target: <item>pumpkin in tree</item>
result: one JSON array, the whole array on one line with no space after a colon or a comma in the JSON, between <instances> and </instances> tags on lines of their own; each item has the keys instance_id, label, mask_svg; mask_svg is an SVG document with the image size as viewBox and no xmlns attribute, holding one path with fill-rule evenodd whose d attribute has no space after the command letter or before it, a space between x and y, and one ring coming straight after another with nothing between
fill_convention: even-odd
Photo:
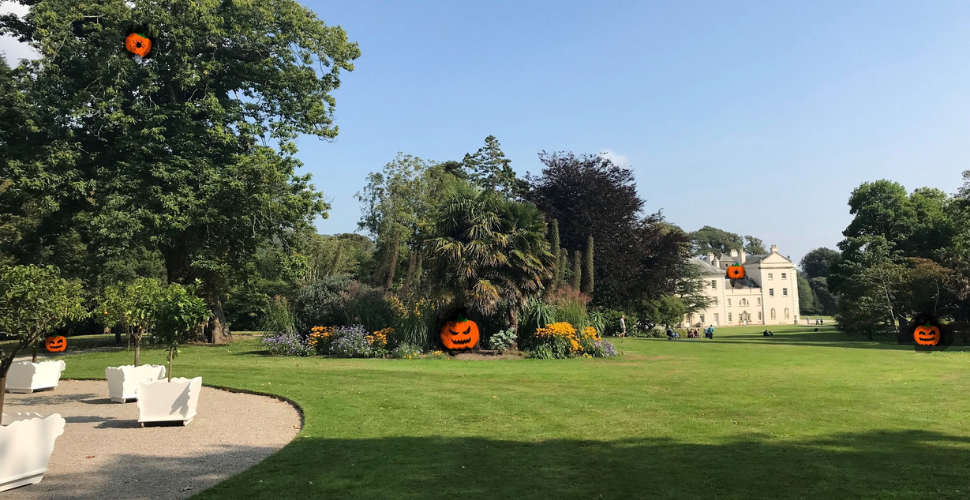
<instances>
[{"instance_id":1,"label":"pumpkin in tree","mask_svg":"<svg viewBox=\"0 0 970 500\"><path fill-rule=\"evenodd\" d=\"M746 275L745 268L737 262L736 262L727 268L727 277L732 280L743 279Z\"/></svg>"},{"instance_id":2,"label":"pumpkin in tree","mask_svg":"<svg viewBox=\"0 0 970 500\"><path fill-rule=\"evenodd\" d=\"M154 40L147 35L147 26L131 27L126 33L125 42L124 44L127 51L143 59L150 57L152 48L154 44Z\"/></svg>"},{"instance_id":3,"label":"pumpkin in tree","mask_svg":"<svg viewBox=\"0 0 970 500\"><path fill-rule=\"evenodd\" d=\"M50 352L63 352L66 348L66 338L63 336L50 336L45 339L45 345L46 349Z\"/></svg>"},{"instance_id":4,"label":"pumpkin in tree","mask_svg":"<svg viewBox=\"0 0 970 500\"><path fill-rule=\"evenodd\" d=\"M445 348L452 350L465 350L474 348L478 344L479 338L479 326L473 321L459 317L458 321L450 321L445 323L442 328L440 334L441 341Z\"/></svg>"}]
</instances>

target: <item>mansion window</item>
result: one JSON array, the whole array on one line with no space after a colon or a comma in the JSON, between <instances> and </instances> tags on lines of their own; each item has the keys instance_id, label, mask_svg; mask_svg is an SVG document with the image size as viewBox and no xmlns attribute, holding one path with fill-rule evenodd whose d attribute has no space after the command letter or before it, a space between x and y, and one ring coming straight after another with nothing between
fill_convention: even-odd
<instances>
[{"instance_id":1,"label":"mansion window","mask_svg":"<svg viewBox=\"0 0 970 500\"><path fill-rule=\"evenodd\" d=\"M770 316L772 320L776 319L776 311L773 307L770 312Z\"/></svg>"},{"instance_id":2,"label":"mansion window","mask_svg":"<svg viewBox=\"0 0 970 500\"><path fill-rule=\"evenodd\" d=\"M715 324L719 324L719 315L720 314L716 313L714 315L714 322Z\"/></svg>"},{"instance_id":3,"label":"mansion window","mask_svg":"<svg viewBox=\"0 0 970 500\"><path fill-rule=\"evenodd\" d=\"M712 280L711 283L711 288L716 290L717 288L717 282L716 280Z\"/></svg>"},{"instance_id":4,"label":"mansion window","mask_svg":"<svg viewBox=\"0 0 970 500\"><path fill-rule=\"evenodd\" d=\"M757 304L760 305L761 305L761 299L759 296L757 299Z\"/></svg>"},{"instance_id":5,"label":"mansion window","mask_svg":"<svg viewBox=\"0 0 970 500\"><path fill-rule=\"evenodd\" d=\"M699 314L699 321L700 323L704 323L705 321L705 315L701 314L700 316Z\"/></svg>"},{"instance_id":6,"label":"mansion window","mask_svg":"<svg viewBox=\"0 0 970 500\"><path fill-rule=\"evenodd\" d=\"M760 322L762 319L762 312L758 312L758 318Z\"/></svg>"},{"instance_id":7,"label":"mansion window","mask_svg":"<svg viewBox=\"0 0 970 500\"><path fill-rule=\"evenodd\" d=\"M730 307L731 305L731 300L729 297L727 300L727 307Z\"/></svg>"},{"instance_id":8,"label":"mansion window","mask_svg":"<svg viewBox=\"0 0 970 500\"><path fill-rule=\"evenodd\" d=\"M732 313L729 312L727 315L727 321L729 324L732 320Z\"/></svg>"},{"instance_id":9,"label":"mansion window","mask_svg":"<svg viewBox=\"0 0 970 500\"><path fill-rule=\"evenodd\" d=\"M772 273L768 273L767 275L767 279L769 280L773 279L773 275Z\"/></svg>"},{"instance_id":10,"label":"mansion window","mask_svg":"<svg viewBox=\"0 0 970 500\"><path fill-rule=\"evenodd\" d=\"M783 288L783 296L788 296L788 292L787 288Z\"/></svg>"},{"instance_id":11,"label":"mansion window","mask_svg":"<svg viewBox=\"0 0 970 500\"><path fill-rule=\"evenodd\" d=\"M786 308L785 311L785 318L788 319L790 318L790 312L788 308Z\"/></svg>"},{"instance_id":12,"label":"mansion window","mask_svg":"<svg viewBox=\"0 0 970 500\"><path fill-rule=\"evenodd\" d=\"M740 301L740 305L743 306L747 306L748 304L748 303L747 299L743 298Z\"/></svg>"},{"instance_id":13,"label":"mansion window","mask_svg":"<svg viewBox=\"0 0 970 500\"><path fill-rule=\"evenodd\" d=\"M786 280L787 278L787 274L785 273L781 273L781 278L782 280Z\"/></svg>"},{"instance_id":14,"label":"mansion window","mask_svg":"<svg viewBox=\"0 0 970 500\"><path fill-rule=\"evenodd\" d=\"M772 287L770 290L769 288L769 296L773 297L774 295L774 291Z\"/></svg>"},{"instance_id":15,"label":"mansion window","mask_svg":"<svg viewBox=\"0 0 970 500\"><path fill-rule=\"evenodd\" d=\"M718 304L718 300L716 297L712 299L712 301L711 305L713 306L717 306Z\"/></svg>"}]
</instances>

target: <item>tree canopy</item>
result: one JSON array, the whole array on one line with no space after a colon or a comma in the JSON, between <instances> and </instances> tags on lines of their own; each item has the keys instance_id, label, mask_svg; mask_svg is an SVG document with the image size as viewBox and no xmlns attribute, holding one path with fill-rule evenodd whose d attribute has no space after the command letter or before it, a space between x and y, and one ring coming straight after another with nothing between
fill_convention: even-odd
<instances>
[{"instance_id":1,"label":"tree canopy","mask_svg":"<svg viewBox=\"0 0 970 500\"><path fill-rule=\"evenodd\" d=\"M709 226L705 226L698 230L690 233L693 255L702 256L712 253L716 255L729 254L731 250L737 250L742 249L749 254L767 254L763 241L759 238L749 235L744 236Z\"/></svg>"},{"instance_id":2,"label":"tree canopy","mask_svg":"<svg viewBox=\"0 0 970 500\"><path fill-rule=\"evenodd\" d=\"M18 257L27 261L74 232L90 253L121 254L133 248L155 249L162 254L169 281L187 283L199 278L214 315L212 335L216 342L229 337L220 306L227 282L246 268L260 244L270 238L285 240L329 208L305 176L298 176L295 139L302 134L333 140L339 129L333 124L334 90L339 87L341 71L351 71L360 51L340 27L327 26L312 12L292 0L271 0L261 3L183 0L85 3L20 1L33 7L25 18L0 17L0 30L30 44L42 54L39 60L25 62L13 72L13 83L32 119L15 129L16 141L0 142L0 163L9 199L30 201L36 223L26 226ZM122 49L121 32L134 23L148 25L148 34L157 40L150 59L138 60ZM6 218L29 215L4 206Z\"/></svg>"}]
</instances>

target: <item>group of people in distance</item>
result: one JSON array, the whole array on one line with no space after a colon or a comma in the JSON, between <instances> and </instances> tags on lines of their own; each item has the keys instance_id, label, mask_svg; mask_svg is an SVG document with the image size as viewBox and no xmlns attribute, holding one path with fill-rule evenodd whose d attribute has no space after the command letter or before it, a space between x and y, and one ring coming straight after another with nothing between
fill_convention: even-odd
<instances>
[{"instance_id":1,"label":"group of people in distance","mask_svg":"<svg viewBox=\"0 0 970 500\"><path fill-rule=\"evenodd\" d=\"M678 333L668 326L666 332L668 340L677 340L681 338ZM696 328L689 328L687 331L687 338L700 338L700 330ZM703 330L704 338L713 339L714 329L713 324Z\"/></svg>"},{"instance_id":2,"label":"group of people in distance","mask_svg":"<svg viewBox=\"0 0 970 500\"><path fill-rule=\"evenodd\" d=\"M815 326L824 326L824 319L820 318L816 318L815 322ZM810 324L811 322L811 317L806 317L806 324Z\"/></svg>"}]
</instances>

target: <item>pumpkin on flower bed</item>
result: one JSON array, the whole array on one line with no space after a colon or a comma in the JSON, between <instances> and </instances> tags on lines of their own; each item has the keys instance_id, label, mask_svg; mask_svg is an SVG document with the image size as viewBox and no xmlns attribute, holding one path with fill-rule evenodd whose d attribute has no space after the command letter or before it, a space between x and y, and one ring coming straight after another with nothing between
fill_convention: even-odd
<instances>
[{"instance_id":1,"label":"pumpkin on flower bed","mask_svg":"<svg viewBox=\"0 0 970 500\"><path fill-rule=\"evenodd\" d=\"M470 350L478 345L480 333L478 325L473 321L459 317L458 321L450 321L445 323L440 332L440 336L443 346L450 350Z\"/></svg>"}]
</instances>

